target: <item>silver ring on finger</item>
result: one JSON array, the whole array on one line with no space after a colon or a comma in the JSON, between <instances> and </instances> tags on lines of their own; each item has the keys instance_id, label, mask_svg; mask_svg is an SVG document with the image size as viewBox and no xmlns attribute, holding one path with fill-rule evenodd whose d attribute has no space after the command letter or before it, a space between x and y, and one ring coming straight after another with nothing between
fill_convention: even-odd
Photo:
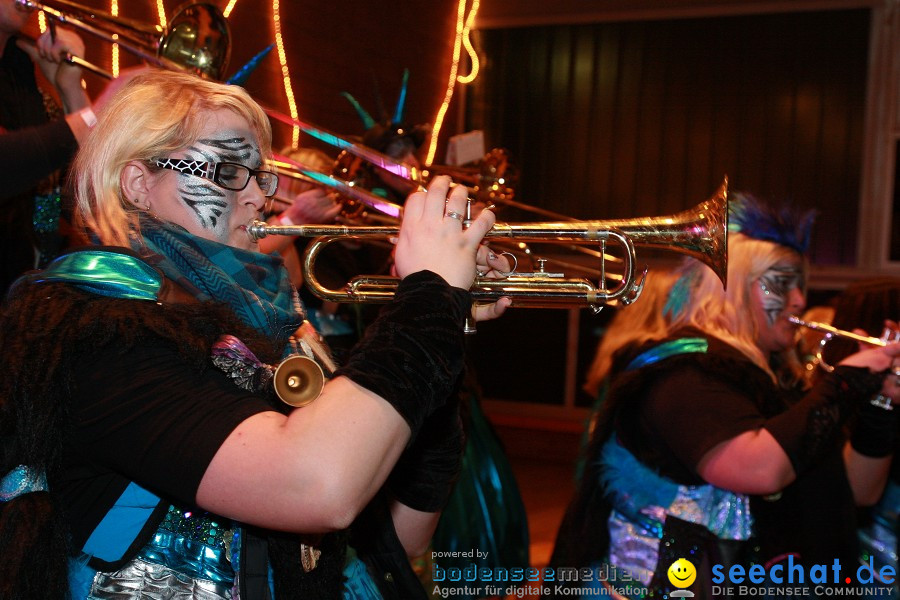
<instances>
[{"instance_id":1,"label":"silver ring on finger","mask_svg":"<svg viewBox=\"0 0 900 600\"><path fill-rule=\"evenodd\" d=\"M465 220L464 219L463 215L455 211L450 210L452 211L447 211L445 214L446 217L457 220L461 223Z\"/></svg>"}]
</instances>

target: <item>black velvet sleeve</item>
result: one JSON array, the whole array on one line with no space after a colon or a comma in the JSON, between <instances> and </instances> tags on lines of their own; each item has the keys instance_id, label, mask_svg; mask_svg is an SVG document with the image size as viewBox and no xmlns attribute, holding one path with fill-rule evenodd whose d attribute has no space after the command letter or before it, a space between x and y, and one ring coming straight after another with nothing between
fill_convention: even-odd
<instances>
[{"instance_id":1,"label":"black velvet sleeve","mask_svg":"<svg viewBox=\"0 0 900 600\"><path fill-rule=\"evenodd\" d=\"M4 186L0 190L0 200L12 197L26 191L52 172L65 166L77 150L78 144L68 124L63 118L41 125L4 133L0 137L0 173L6 174Z\"/></svg>"},{"instance_id":2,"label":"black velvet sleeve","mask_svg":"<svg viewBox=\"0 0 900 600\"><path fill-rule=\"evenodd\" d=\"M459 409L459 398L458 393L446 404L438 409L424 421L423 427L410 447L404 451L389 478L389 486L395 498L405 505L422 512L436 512L442 510L449 498L460 472L465 440Z\"/></svg>"},{"instance_id":3,"label":"black velvet sleeve","mask_svg":"<svg viewBox=\"0 0 900 600\"><path fill-rule=\"evenodd\" d=\"M451 286L431 271L422 271L408 276L401 281L393 301L383 309L376 321L367 329L363 338L352 350L345 365L336 371L335 376L345 376L385 399L404 417L415 436L427 416L444 403L453 391L464 367L464 322L472 301L468 292Z\"/></svg>"},{"instance_id":4,"label":"black velvet sleeve","mask_svg":"<svg viewBox=\"0 0 900 600\"><path fill-rule=\"evenodd\" d=\"M870 402L864 402L859 411L856 421L853 426L850 440L852 448L864 456L872 458L882 458L891 455L896 447L897 431L897 409L887 410Z\"/></svg>"}]
</instances>

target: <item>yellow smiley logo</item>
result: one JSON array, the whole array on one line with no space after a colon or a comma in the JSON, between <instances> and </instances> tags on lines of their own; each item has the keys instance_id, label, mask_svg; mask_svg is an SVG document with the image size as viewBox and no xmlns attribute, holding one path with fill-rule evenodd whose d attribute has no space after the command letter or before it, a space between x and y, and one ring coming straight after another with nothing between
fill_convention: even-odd
<instances>
[{"instance_id":1,"label":"yellow smiley logo","mask_svg":"<svg viewBox=\"0 0 900 600\"><path fill-rule=\"evenodd\" d=\"M667 572L669 581L677 588L687 588L696 580L696 569L694 565L684 558L680 558L673 563L669 568Z\"/></svg>"}]
</instances>

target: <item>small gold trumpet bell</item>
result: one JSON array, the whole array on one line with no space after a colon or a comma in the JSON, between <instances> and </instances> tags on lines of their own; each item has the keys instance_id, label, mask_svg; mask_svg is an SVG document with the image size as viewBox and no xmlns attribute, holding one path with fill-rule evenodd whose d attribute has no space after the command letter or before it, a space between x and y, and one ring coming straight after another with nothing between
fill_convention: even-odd
<instances>
[{"instance_id":1,"label":"small gold trumpet bell","mask_svg":"<svg viewBox=\"0 0 900 600\"><path fill-rule=\"evenodd\" d=\"M304 356L293 356L281 362L275 372L273 382L275 391L280 400L293 407L303 407L315 400L321 393L324 387L325 379L323 369L313 360Z\"/></svg>"}]
</instances>

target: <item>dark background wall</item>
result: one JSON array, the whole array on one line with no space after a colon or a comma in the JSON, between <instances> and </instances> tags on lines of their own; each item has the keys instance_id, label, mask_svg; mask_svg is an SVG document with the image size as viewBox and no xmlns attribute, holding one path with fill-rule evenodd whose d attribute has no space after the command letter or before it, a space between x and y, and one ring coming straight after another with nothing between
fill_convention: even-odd
<instances>
[{"instance_id":1,"label":"dark background wall","mask_svg":"<svg viewBox=\"0 0 900 600\"><path fill-rule=\"evenodd\" d=\"M869 10L836 11L493 29L481 32L481 46L486 57L483 77L476 81L474 99L468 106L472 124L485 129L492 144L509 148L521 163L521 198L528 202L584 219L669 214L693 205L709 196L727 173L732 187L806 208L818 208L824 217L817 223L811 256L814 263L854 265L866 86Z\"/></svg>"}]
</instances>

